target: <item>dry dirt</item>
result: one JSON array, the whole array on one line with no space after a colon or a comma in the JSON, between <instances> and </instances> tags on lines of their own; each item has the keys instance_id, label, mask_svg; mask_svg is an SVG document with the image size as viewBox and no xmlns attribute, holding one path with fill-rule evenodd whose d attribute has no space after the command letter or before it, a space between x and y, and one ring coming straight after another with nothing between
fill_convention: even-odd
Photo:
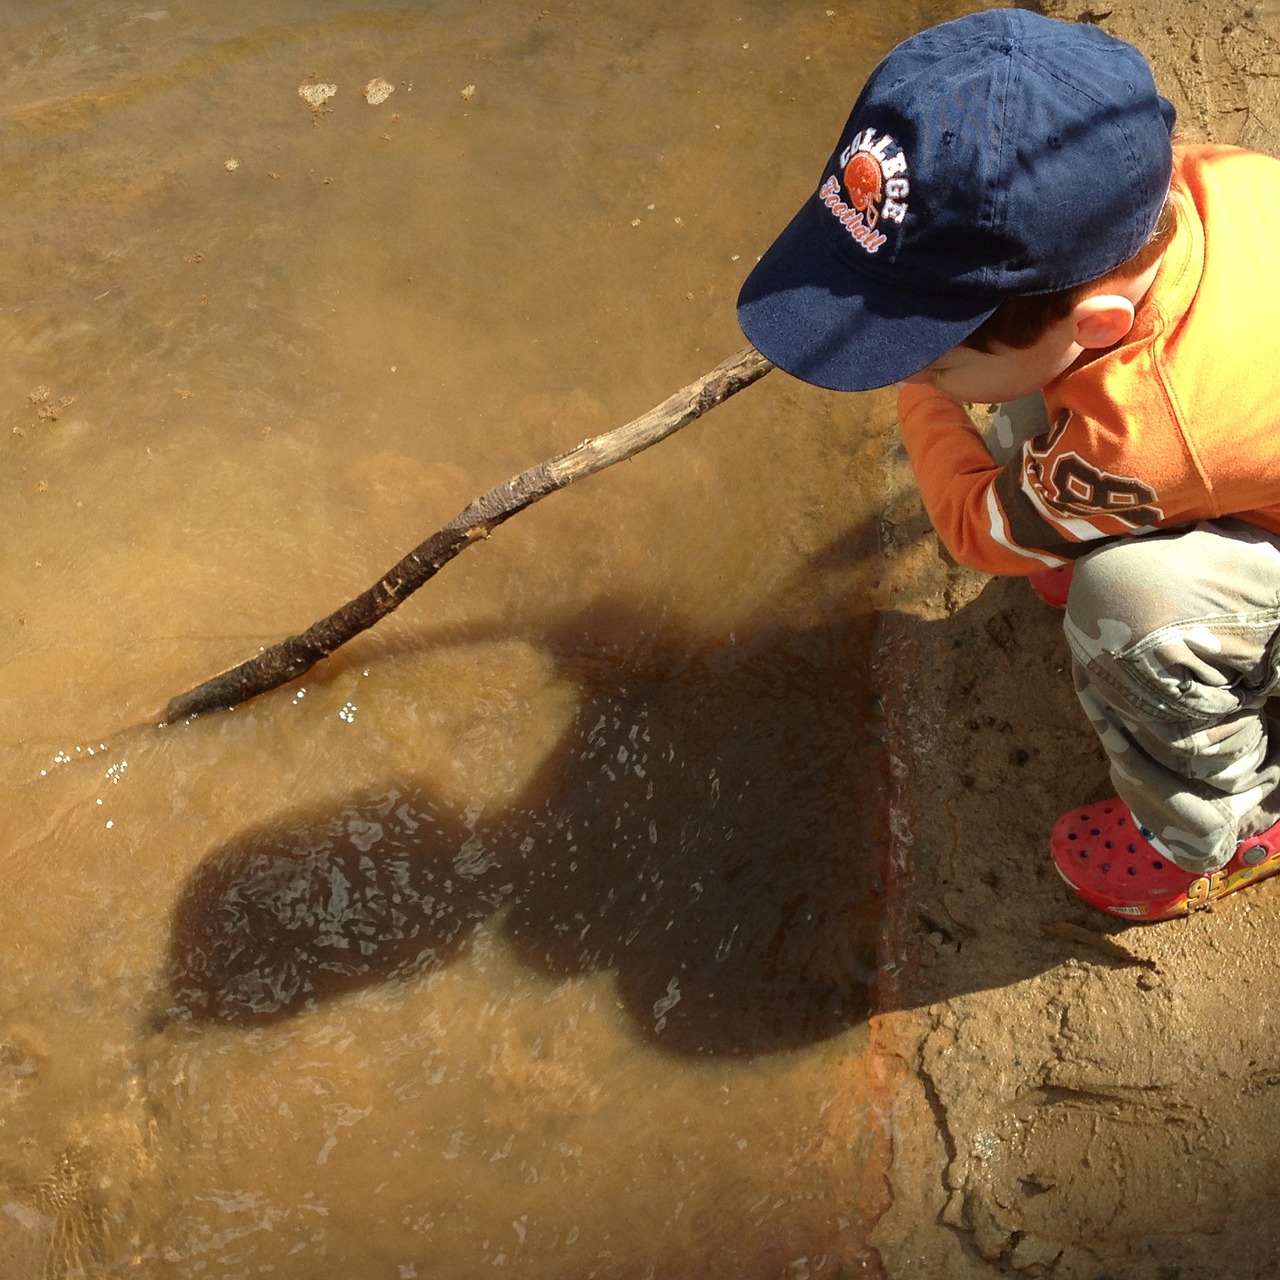
<instances>
[{"instance_id":1,"label":"dry dirt","mask_svg":"<svg viewBox=\"0 0 1280 1280\"><path fill-rule=\"evenodd\" d=\"M894 1280L1040 1275L1083 1280L1182 1280L1280 1277L1280 1195L1271 1180L1280 1170L1280 1032L1275 1025L1273 973L1280 961L1280 881L1273 880L1183 921L1126 928L1072 899L1047 859L1047 831L1061 811L1110 793L1103 757L1071 694L1059 614L1038 601L1022 580L991 580L949 566L939 554L906 479L885 521L889 622L884 659L901 691L888 708L895 750L895 861L898 877L884 1006L874 1025L885 1074L896 1081L886 1125L890 1203L874 1234L884 1274ZM1280 6L1163 0L1154 5L1045 6L1053 16L1094 21L1147 51L1163 91L1178 104L1183 136L1233 142L1280 156ZM932 586L928 613L893 611L894 585L923 579Z\"/></svg>"}]
</instances>

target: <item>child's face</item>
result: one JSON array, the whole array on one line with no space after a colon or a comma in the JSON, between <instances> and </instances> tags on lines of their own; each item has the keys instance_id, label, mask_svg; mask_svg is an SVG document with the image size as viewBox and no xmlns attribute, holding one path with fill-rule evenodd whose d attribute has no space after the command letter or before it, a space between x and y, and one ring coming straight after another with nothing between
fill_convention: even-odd
<instances>
[{"instance_id":1,"label":"child's face","mask_svg":"<svg viewBox=\"0 0 1280 1280\"><path fill-rule=\"evenodd\" d=\"M1023 349L998 346L990 353L963 346L954 347L918 373L904 380L908 383L928 385L949 398L962 403L1002 403L1015 400L1038 391L1069 368L1086 349L1078 343L1075 325L1069 319L1053 327L1033 346Z\"/></svg>"}]
</instances>

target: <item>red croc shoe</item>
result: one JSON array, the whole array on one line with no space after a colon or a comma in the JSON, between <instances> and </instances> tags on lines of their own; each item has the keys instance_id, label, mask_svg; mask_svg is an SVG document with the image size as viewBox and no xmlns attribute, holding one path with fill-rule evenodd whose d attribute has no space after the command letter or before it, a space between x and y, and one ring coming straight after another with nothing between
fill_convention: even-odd
<instances>
[{"instance_id":1,"label":"red croc shoe","mask_svg":"<svg viewBox=\"0 0 1280 1280\"><path fill-rule=\"evenodd\" d=\"M1028 580L1033 591L1046 603L1057 608L1065 608L1067 601L1075 567L1074 561L1064 565L1030 574Z\"/></svg>"},{"instance_id":2,"label":"red croc shoe","mask_svg":"<svg viewBox=\"0 0 1280 1280\"><path fill-rule=\"evenodd\" d=\"M1280 823L1241 843L1228 863L1215 872L1198 876L1183 869L1149 843L1150 833L1139 825L1124 802L1117 798L1071 811L1058 820L1051 835L1051 852L1058 872L1075 893L1092 906L1116 916L1137 921L1155 921L1183 915L1280 870Z\"/></svg>"}]
</instances>

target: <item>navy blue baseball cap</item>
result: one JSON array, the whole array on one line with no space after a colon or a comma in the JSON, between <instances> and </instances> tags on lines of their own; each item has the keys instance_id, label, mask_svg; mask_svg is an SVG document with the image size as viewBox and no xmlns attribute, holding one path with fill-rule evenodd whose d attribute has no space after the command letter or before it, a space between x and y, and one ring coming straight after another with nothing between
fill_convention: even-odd
<instances>
[{"instance_id":1,"label":"navy blue baseball cap","mask_svg":"<svg viewBox=\"0 0 1280 1280\"><path fill-rule=\"evenodd\" d=\"M764 255L741 288L737 316L748 339L775 364L806 382L837 390L864 390L891 384L919 371L966 338L1009 296L1050 293L1094 280L1131 258L1150 237L1167 195L1172 171L1173 106L1157 92L1148 62L1137 49L1091 25L1061 22L1018 8L972 14L918 33L887 54L866 83L814 194Z\"/></svg>"}]
</instances>

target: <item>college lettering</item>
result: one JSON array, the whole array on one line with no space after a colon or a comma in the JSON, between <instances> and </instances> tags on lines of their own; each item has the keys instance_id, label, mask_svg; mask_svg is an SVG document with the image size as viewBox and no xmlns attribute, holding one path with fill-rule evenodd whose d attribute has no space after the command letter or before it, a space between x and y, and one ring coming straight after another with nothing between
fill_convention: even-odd
<instances>
[{"instance_id":1,"label":"college lettering","mask_svg":"<svg viewBox=\"0 0 1280 1280\"><path fill-rule=\"evenodd\" d=\"M885 199L879 215L898 224L902 223L908 211L907 199L910 192L910 182L907 176L908 162L905 154L900 147L891 156L888 151L897 145L891 134L877 135L875 128L869 127L855 135L839 156L841 169L845 168L856 153L865 152L876 160L885 181Z\"/></svg>"}]
</instances>

